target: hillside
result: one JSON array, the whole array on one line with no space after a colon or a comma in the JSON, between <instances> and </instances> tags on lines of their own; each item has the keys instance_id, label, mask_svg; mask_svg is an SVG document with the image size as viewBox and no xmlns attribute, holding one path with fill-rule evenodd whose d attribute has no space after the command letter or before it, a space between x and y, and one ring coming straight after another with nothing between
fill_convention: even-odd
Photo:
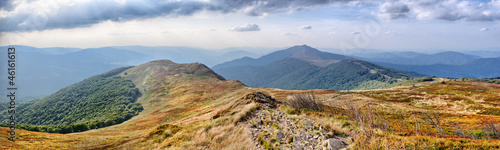
<instances>
[{"instance_id":1,"label":"hillside","mask_svg":"<svg viewBox=\"0 0 500 150\"><path fill-rule=\"evenodd\" d=\"M340 90L363 89L385 88L397 85L398 81L406 81L415 76L420 76L415 73L411 73L383 67L368 62L357 60L348 60L346 56L322 52L310 47L305 45L301 46L297 46L269 54L256 59L248 58L243 58L224 63L213 67L216 72L228 79L233 80L238 80L251 87L268 88L276 88L292 90L319 89Z\"/></svg>"},{"instance_id":2,"label":"hillside","mask_svg":"<svg viewBox=\"0 0 500 150\"><path fill-rule=\"evenodd\" d=\"M18 91L22 93L17 98L18 102L25 102L30 100L47 96L65 87L78 82L95 75L104 73L115 68L129 66L135 63L139 63L144 60L145 55L138 55L132 52L121 51L123 54L119 54L121 50L111 49L76 50L68 48L39 48L24 46L13 46L16 47L18 71L16 75L17 86L19 87ZM6 74L0 74L0 78L7 78ZM7 101L7 99L1 96L0 101ZM3 56L0 61L8 61ZM0 83L4 83L6 86L6 80L2 80ZM137 57L131 57L132 55Z\"/></svg>"},{"instance_id":3,"label":"hillside","mask_svg":"<svg viewBox=\"0 0 500 150\"><path fill-rule=\"evenodd\" d=\"M25 103L21 103L16 109L17 123L27 125L58 125L56 126L31 126L22 128L37 131L66 133L77 132L109 126L123 122L138 114L143 108L140 104L136 103L137 98L141 95L139 91L130 80L126 80L122 77L113 76L131 67L126 67L113 70L106 73L94 76L62 89L55 93L43 98L33 100ZM2 123L7 123L9 119L4 117L9 116L5 110L0 117Z\"/></svg>"},{"instance_id":4,"label":"hillside","mask_svg":"<svg viewBox=\"0 0 500 150\"><path fill-rule=\"evenodd\" d=\"M138 115L123 123L99 129L69 134L61 134L45 133L17 130L18 140L14 143L0 137L0 148L31 149L195 149L246 149L327 148L338 149L342 148L359 149L452 149L494 149L500 146L500 136L496 122L500 121L498 103L500 88L497 84L442 80L420 83L383 90L355 91L335 91L321 90L291 91L276 89L249 88L236 81L225 80L202 64L177 64L166 60L146 63L123 71L116 75L132 81L143 94L137 101L145 108ZM6 137L8 129L0 126L0 136ZM303 105L299 103L301 99L316 105Z\"/></svg>"}]
</instances>

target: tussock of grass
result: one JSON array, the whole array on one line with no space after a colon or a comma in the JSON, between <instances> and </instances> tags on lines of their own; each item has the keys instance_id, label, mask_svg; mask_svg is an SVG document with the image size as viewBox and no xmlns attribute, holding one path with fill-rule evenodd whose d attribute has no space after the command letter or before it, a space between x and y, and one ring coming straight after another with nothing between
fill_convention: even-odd
<instances>
[{"instance_id":1,"label":"tussock of grass","mask_svg":"<svg viewBox=\"0 0 500 150\"><path fill-rule=\"evenodd\" d=\"M324 107L322 102L317 99L313 94L295 94L291 96L291 98L285 103L287 104L294 108L296 109L294 110L301 110L305 109L306 110L317 111L321 112L324 111Z\"/></svg>"},{"instance_id":2,"label":"tussock of grass","mask_svg":"<svg viewBox=\"0 0 500 150\"><path fill-rule=\"evenodd\" d=\"M163 138L166 138L171 136L173 135L182 129L181 127L174 125L169 124L165 124L158 127L151 132L149 134L146 138L150 138L154 137L158 135L163 135L162 139Z\"/></svg>"},{"instance_id":3,"label":"tussock of grass","mask_svg":"<svg viewBox=\"0 0 500 150\"><path fill-rule=\"evenodd\" d=\"M259 106L259 105L255 103L251 103L245 106L238 112L233 116L233 123L235 124L242 121L246 120L246 117L251 114L252 111L256 110Z\"/></svg>"}]
</instances>

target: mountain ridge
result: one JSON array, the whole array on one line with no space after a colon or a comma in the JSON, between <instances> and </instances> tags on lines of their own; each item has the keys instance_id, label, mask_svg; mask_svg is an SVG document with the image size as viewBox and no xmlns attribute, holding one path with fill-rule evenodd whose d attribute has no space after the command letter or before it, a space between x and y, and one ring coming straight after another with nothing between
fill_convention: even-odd
<instances>
[{"instance_id":1,"label":"mountain ridge","mask_svg":"<svg viewBox=\"0 0 500 150\"><path fill-rule=\"evenodd\" d=\"M239 80L251 87L268 88L276 88L292 90L319 89L339 90L364 89L361 85L365 85L364 83L369 81L375 83L374 81L382 87L387 87L391 84L402 78L409 79L415 76L420 76L419 74L406 72L379 66L365 61L357 60L352 60L346 56L319 51L306 45L301 45L274 52L256 59L248 58L241 58L218 65L212 69L229 80Z\"/></svg>"}]
</instances>

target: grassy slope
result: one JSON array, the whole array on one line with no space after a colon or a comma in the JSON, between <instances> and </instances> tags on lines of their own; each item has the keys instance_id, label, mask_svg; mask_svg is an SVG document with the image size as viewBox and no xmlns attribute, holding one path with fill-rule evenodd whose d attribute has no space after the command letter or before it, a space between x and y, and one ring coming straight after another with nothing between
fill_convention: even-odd
<instances>
[{"instance_id":1,"label":"grassy slope","mask_svg":"<svg viewBox=\"0 0 500 150\"><path fill-rule=\"evenodd\" d=\"M363 149L384 148L396 149L417 147L424 148L459 146L470 146L464 148L474 148L486 146L500 146L500 140L478 140L454 136L451 131L457 124L461 124L465 128L475 131L479 131L480 127L486 120L500 122L500 115L491 110L499 109L500 101L500 86L495 84L471 82L458 82L446 81L445 85L440 82L431 82L419 83L414 86L404 86L383 90L357 91L330 91L322 90L290 91L274 89L265 89L249 88L236 81L222 81L207 68L194 64L174 64L168 61L158 61L141 65L126 71L119 75L133 80L136 85L140 88L144 95L138 101L144 106L144 110L137 116L121 124L80 133L66 134L56 134L33 132L18 130L19 140L14 143L6 140L8 128L0 128L0 149L13 148L25 149L42 148L85 148L89 149L118 148L135 148L150 149L162 147L168 147L174 149L198 149L202 148L221 149L255 149L247 124L238 121L258 105L240 99L249 93L256 91L262 91L271 95L281 101L286 101L288 95L296 93L313 93L329 106L326 112L314 112L304 111L300 116L311 118L321 124L330 124L342 132L349 134L355 137L356 144L350 147ZM361 132L363 127L335 110L345 110L348 103L364 107L368 104L374 109L385 115L388 122L395 131L378 131L369 136ZM423 115L428 109L437 112L442 119L445 135L436 134L436 130L421 120ZM420 130L414 130L412 118L416 117ZM286 113L286 106L278 108ZM213 118L217 113L222 117ZM167 129L164 133L158 132ZM416 115L411 115L414 110ZM404 127L403 123L409 124Z\"/></svg>"}]
</instances>

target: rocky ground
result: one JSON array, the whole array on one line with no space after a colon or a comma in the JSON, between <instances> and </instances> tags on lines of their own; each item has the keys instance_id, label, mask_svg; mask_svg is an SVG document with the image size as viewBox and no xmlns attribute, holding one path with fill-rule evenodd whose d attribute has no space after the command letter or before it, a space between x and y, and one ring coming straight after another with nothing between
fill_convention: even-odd
<instances>
[{"instance_id":1,"label":"rocky ground","mask_svg":"<svg viewBox=\"0 0 500 150\"><path fill-rule=\"evenodd\" d=\"M302 149L306 150L313 149L333 149L333 150L345 148L354 141L350 136L342 133L337 133L334 131L329 131L320 125L302 115L286 114L277 109L272 105L261 105L261 107L248 116L246 122L251 128L252 135L255 141L256 146L263 149ZM262 98L266 96L259 95L261 96L254 96L251 98L258 97ZM268 102L271 100L260 100L260 102ZM275 100L269 97L268 99Z\"/></svg>"}]
</instances>

